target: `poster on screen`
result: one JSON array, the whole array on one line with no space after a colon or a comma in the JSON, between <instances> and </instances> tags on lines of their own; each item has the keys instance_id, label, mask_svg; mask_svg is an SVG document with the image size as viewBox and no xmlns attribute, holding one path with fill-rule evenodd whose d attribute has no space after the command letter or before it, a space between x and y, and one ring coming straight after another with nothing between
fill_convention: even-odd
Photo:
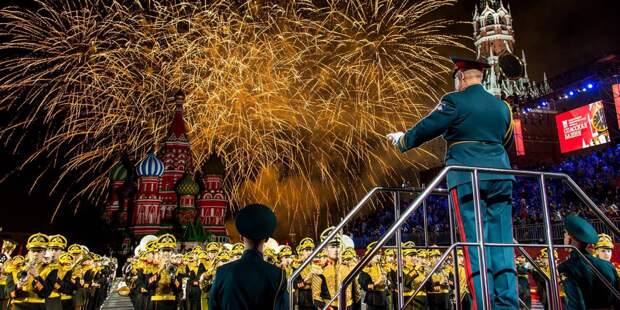
<instances>
[{"instance_id":1,"label":"poster on screen","mask_svg":"<svg viewBox=\"0 0 620 310\"><path fill-rule=\"evenodd\" d=\"M582 149L606 143L610 141L609 130L605 118L604 106L602 101L598 101L593 103L562 113L556 115L556 124L558 131L559 140L561 152L565 153Z\"/></svg>"}]
</instances>

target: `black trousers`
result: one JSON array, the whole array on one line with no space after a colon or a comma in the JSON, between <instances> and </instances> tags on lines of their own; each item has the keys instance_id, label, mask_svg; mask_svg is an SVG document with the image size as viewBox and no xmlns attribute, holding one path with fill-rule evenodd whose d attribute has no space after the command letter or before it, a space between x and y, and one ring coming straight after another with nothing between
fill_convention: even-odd
<instances>
[{"instance_id":1,"label":"black trousers","mask_svg":"<svg viewBox=\"0 0 620 310\"><path fill-rule=\"evenodd\" d=\"M175 301L152 301L151 304L151 308L149 309L156 310L176 310L177 308L177 302Z\"/></svg>"},{"instance_id":2,"label":"black trousers","mask_svg":"<svg viewBox=\"0 0 620 310\"><path fill-rule=\"evenodd\" d=\"M43 303L15 303L12 305L12 309L17 310L45 310L45 304Z\"/></svg>"}]
</instances>

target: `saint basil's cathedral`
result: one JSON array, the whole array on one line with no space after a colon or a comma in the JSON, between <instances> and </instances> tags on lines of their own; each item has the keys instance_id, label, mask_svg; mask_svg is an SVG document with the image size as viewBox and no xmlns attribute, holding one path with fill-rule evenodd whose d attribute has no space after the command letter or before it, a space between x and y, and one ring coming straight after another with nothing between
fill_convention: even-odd
<instances>
[{"instance_id":1,"label":"saint basil's cathedral","mask_svg":"<svg viewBox=\"0 0 620 310\"><path fill-rule=\"evenodd\" d=\"M201 176L197 178L191 173L195 169L183 116L184 94L180 92L168 100L177 107L165 141L161 144L158 154L150 152L133 167L133 175L138 181L132 180L126 163L120 162L110 172L110 197L105 207L104 218L113 229L124 234L123 248L127 249L131 240L139 240L143 235L165 232L174 232L178 239L188 244L206 241L228 242L225 226L225 219L228 202L222 187L224 168L222 163L214 157L210 158L203 167Z\"/></svg>"}]
</instances>

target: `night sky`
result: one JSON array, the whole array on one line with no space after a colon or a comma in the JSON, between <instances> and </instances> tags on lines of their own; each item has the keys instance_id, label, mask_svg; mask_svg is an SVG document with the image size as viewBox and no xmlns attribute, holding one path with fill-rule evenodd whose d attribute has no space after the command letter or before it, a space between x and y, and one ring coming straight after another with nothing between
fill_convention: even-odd
<instances>
[{"instance_id":1,"label":"night sky","mask_svg":"<svg viewBox=\"0 0 620 310\"><path fill-rule=\"evenodd\" d=\"M620 13L620 0L596 0L590 1L568 0L509 0L514 22L517 49L519 56L522 49L526 51L529 76L535 80L541 80L543 72L547 72L550 77L568 70L576 66L590 62L609 53L620 51L620 24L617 20ZM84 204L74 217L74 206L67 205L61 208L59 220L50 226L49 221L59 197L48 197L45 190L36 188L32 193L28 192L37 172L46 166L47 162L40 162L19 173L13 174L0 184L0 194L2 198L3 213L0 217L0 226L4 232L32 232L37 231L65 233L70 239L92 244L103 234L101 223L97 219L99 210ZM439 17L471 21L475 0L460 1L456 6L440 12ZM0 149L0 177L12 171L22 155L18 154L14 155L11 148L3 145ZM461 34L471 36L473 31L471 25L461 25L452 29ZM26 5L24 1L11 1L3 0L1 6L12 4ZM462 51L448 51L458 55L467 55ZM0 112L0 123L8 117ZM44 179L40 182L51 182L53 179ZM473 44L470 40L469 44L473 49Z\"/></svg>"}]
</instances>

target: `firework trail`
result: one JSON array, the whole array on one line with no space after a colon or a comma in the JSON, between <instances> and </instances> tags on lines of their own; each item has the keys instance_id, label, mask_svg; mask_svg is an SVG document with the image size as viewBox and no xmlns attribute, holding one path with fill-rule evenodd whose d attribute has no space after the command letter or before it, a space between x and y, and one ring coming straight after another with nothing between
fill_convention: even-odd
<instances>
[{"instance_id":1,"label":"firework trail","mask_svg":"<svg viewBox=\"0 0 620 310\"><path fill-rule=\"evenodd\" d=\"M393 1L389 0L261 1L180 1L38 0L36 9L6 8L0 11L2 34L0 49L6 56L0 62L0 110L14 116L0 130L0 139L14 151L30 150L32 142L22 140L35 130L43 132L17 170L42 159L61 172L49 189L51 193L64 193L69 187L78 194L62 200L60 205L75 205L82 198L101 202L107 194L107 173L123 153L137 160L164 140L175 106L165 99L179 89L187 93L184 109L192 150L198 169L214 153L225 161L227 190L234 206L253 201L267 202L291 223L304 223L344 211L369 186L399 182L402 168L419 169L434 158L435 150L424 149L402 157L384 140L385 133L412 125L434 106L440 89L436 81L447 73L449 61L437 53L441 47L463 47L460 36L445 34L451 21L432 19L432 12L454 4L456 0ZM38 187L46 168L32 184Z\"/></svg>"}]
</instances>

